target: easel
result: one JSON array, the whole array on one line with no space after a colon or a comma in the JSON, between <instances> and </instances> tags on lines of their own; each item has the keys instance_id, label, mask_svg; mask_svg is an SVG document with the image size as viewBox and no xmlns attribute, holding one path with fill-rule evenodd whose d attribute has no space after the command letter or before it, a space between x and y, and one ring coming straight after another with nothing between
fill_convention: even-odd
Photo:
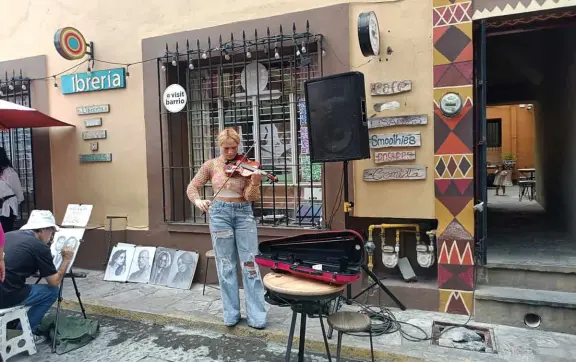
<instances>
[{"instance_id":1,"label":"easel","mask_svg":"<svg viewBox=\"0 0 576 362\"><path fill-rule=\"evenodd\" d=\"M65 274L60 283L57 303L55 323L54 330L54 336L52 345L51 350L52 353L55 353L56 347L56 339L59 316L61 308L61 303L63 299L62 295L63 291L63 286L65 278L71 278L80 307L84 319L87 319L86 313L85 309L81 300L81 295L78 288L75 278L86 278L87 274L85 273L74 273L70 267L70 272ZM38 284L42 278L39 277L35 284Z\"/></svg>"},{"instance_id":2,"label":"easel","mask_svg":"<svg viewBox=\"0 0 576 362\"><path fill-rule=\"evenodd\" d=\"M406 310L405 305L387 288L373 271L369 269L366 264L362 263L362 270L372 279L373 283L356 295L352 297L352 285L348 283L346 292L348 300L357 298L370 290L377 284L394 302L402 311ZM343 160L343 187L344 207L345 225L344 227L347 231L350 227L350 212L353 207L353 203L349 201L349 188L348 171L349 169L347 160ZM335 300L335 305L332 313L338 312L340 297ZM333 328L329 326L328 338L331 339L333 332ZM366 244L365 249L373 248L367 244Z\"/></svg>"},{"instance_id":3,"label":"easel","mask_svg":"<svg viewBox=\"0 0 576 362\"><path fill-rule=\"evenodd\" d=\"M89 221L92 209L92 205L74 204L69 204L66 211L62 224L68 227L64 229L76 229L84 235L85 227ZM85 309L81 300L81 296L76 281L76 277L81 278L86 278L87 274L85 273L74 273L72 269L72 264L75 258L75 255L69 267L69 271L66 272L60 283L57 304L54 331L54 335L52 343L51 352L55 354L56 348L56 343L58 327L59 316L61 308L64 280L67 278L71 278L83 317L87 319ZM84 241L83 237L78 239L79 242L78 249ZM36 284L42 279L39 278L36 283Z\"/></svg>"}]
</instances>

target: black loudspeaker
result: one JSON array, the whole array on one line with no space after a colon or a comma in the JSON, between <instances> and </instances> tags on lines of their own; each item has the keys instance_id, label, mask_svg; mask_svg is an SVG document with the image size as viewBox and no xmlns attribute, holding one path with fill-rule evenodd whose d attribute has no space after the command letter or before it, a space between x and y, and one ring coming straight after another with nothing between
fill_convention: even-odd
<instances>
[{"instance_id":1,"label":"black loudspeaker","mask_svg":"<svg viewBox=\"0 0 576 362\"><path fill-rule=\"evenodd\" d=\"M305 81L305 94L310 147L311 162L333 162L365 159L370 158L369 139L366 111L366 101L364 75L359 72L349 72Z\"/></svg>"}]
</instances>

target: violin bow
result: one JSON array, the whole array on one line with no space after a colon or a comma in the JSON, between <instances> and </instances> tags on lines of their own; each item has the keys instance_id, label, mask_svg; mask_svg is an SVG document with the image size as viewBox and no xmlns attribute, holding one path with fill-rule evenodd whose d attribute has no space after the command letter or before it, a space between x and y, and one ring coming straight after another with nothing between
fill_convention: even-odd
<instances>
[{"instance_id":1,"label":"violin bow","mask_svg":"<svg viewBox=\"0 0 576 362\"><path fill-rule=\"evenodd\" d=\"M247 160L247 155L254 147L254 143L244 154L242 157L241 162L239 162L235 165L233 171L230 173L232 174L240 167L240 163L243 161ZM225 181L222 185L213 196L213 198L214 200L217 196L226 185L232 176L228 176ZM201 215L202 216L203 216L207 213L203 212Z\"/></svg>"}]
</instances>

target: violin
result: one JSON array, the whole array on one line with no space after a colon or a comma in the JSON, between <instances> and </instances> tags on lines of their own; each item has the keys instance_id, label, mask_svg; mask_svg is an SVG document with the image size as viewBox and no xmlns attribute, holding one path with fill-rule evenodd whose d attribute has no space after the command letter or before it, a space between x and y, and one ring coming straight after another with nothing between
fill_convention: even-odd
<instances>
[{"instance_id":1,"label":"violin","mask_svg":"<svg viewBox=\"0 0 576 362\"><path fill-rule=\"evenodd\" d=\"M236 174L245 177L249 177L253 174L260 174L264 176L273 182L277 182L278 178L274 174L261 170L261 166L259 162L252 160L247 159L246 156L238 154L235 158L231 160L227 160L224 171L230 177L236 175Z\"/></svg>"}]
</instances>

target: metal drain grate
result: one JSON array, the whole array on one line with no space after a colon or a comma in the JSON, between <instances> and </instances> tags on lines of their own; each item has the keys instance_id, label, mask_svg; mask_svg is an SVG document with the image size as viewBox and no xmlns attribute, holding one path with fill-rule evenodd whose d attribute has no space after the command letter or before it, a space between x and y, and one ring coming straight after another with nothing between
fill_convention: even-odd
<instances>
[{"instance_id":1,"label":"metal drain grate","mask_svg":"<svg viewBox=\"0 0 576 362\"><path fill-rule=\"evenodd\" d=\"M432 327L432 333L431 344L439 346L488 353L497 353L493 337L493 331L489 328L485 328L467 325L468 326L462 326L458 324L434 321Z\"/></svg>"}]
</instances>

